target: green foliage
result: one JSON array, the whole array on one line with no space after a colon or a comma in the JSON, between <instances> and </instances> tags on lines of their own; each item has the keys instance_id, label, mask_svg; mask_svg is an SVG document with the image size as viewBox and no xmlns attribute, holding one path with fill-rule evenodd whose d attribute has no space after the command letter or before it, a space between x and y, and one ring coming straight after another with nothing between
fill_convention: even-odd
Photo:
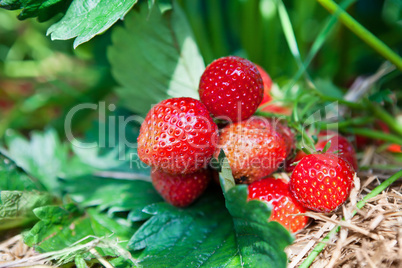
<instances>
[{"instance_id":1,"label":"green foliage","mask_svg":"<svg viewBox=\"0 0 402 268\"><path fill-rule=\"evenodd\" d=\"M113 44L108 52L109 60L112 66L113 75L122 87L118 88L116 92L124 106L141 115L145 115L152 105L170 97L180 97L184 96L198 98L198 87L199 79L205 67L192 36L191 30L182 11L178 5L173 5L173 10L161 11L157 5L152 5L148 11L147 4L142 4L139 11L128 14L125 19L125 27L115 29L112 36Z\"/></svg>"},{"instance_id":2,"label":"green foliage","mask_svg":"<svg viewBox=\"0 0 402 268\"><path fill-rule=\"evenodd\" d=\"M165 267L187 267L188 265L200 267L223 267L228 264L233 262L237 252L232 220L225 207L222 199L215 193L204 197L191 207L186 209L179 209L165 203L156 204L146 207L143 211L153 216L145 223L140 228L131 239L128 245L131 250L139 250L144 249L138 257L139 263L142 267L152 267L156 266Z\"/></svg>"},{"instance_id":3,"label":"green foliage","mask_svg":"<svg viewBox=\"0 0 402 268\"><path fill-rule=\"evenodd\" d=\"M46 205L49 205L53 203L53 197L48 193L43 193L35 191L6 191L2 190L4 191L0 191L0 230L8 229L13 228L24 225L31 222L36 221L36 218L32 211L36 208Z\"/></svg>"},{"instance_id":4,"label":"green foliage","mask_svg":"<svg viewBox=\"0 0 402 268\"><path fill-rule=\"evenodd\" d=\"M39 182L34 179L29 177L24 171L17 167L11 159L0 153L0 191L7 190L27 191L34 190L42 190L43 186Z\"/></svg>"},{"instance_id":5,"label":"green foliage","mask_svg":"<svg viewBox=\"0 0 402 268\"><path fill-rule=\"evenodd\" d=\"M74 42L74 48L81 44L88 41L96 35L103 32L109 28L118 20L124 17L127 12L133 7L137 0L124 0L117 3L112 0L92 1L92 2L73 0L64 17L58 22L52 25L48 30L47 34L51 36L52 40L65 40L77 37Z\"/></svg>"},{"instance_id":6,"label":"green foliage","mask_svg":"<svg viewBox=\"0 0 402 268\"><path fill-rule=\"evenodd\" d=\"M59 13L63 13L66 11L72 0L0 0L0 7L7 9L14 10L22 9L21 13L18 16L19 19L22 20L29 18L36 17L42 22L48 20Z\"/></svg>"},{"instance_id":7,"label":"green foliage","mask_svg":"<svg viewBox=\"0 0 402 268\"><path fill-rule=\"evenodd\" d=\"M276 222L267 222L272 210L267 204L259 201L252 201L248 202L247 197L248 193L247 186L235 186L227 160L222 152L219 158L221 165L221 184L224 191L225 200L217 193L211 190L191 207L184 209L175 208L165 203L152 204L142 211L152 216L148 221L141 226L131 239L128 245L131 250L142 250L138 258L139 264L144 267L152 267L156 265L164 267L187 267L188 265L200 267L286 267L287 261L286 255L282 250L292 242L292 237L286 229Z\"/></svg>"},{"instance_id":8,"label":"green foliage","mask_svg":"<svg viewBox=\"0 0 402 268\"><path fill-rule=\"evenodd\" d=\"M3 230L25 225L28 223L34 222L36 218L32 212L35 208L53 203L53 198L50 193L40 192L37 190L43 190L43 186L37 181L29 177L24 171L17 167L13 161L0 153L0 230Z\"/></svg>"},{"instance_id":9,"label":"green foliage","mask_svg":"<svg viewBox=\"0 0 402 268\"><path fill-rule=\"evenodd\" d=\"M103 210L107 209L109 214L120 212L130 212L129 219L133 221L140 221L149 218L148 214L142 212L143 208L148 205L163 201L159 195L154 189L152 185L149 181L120 179L116 178L106 178L91 176L81 176L83 177L69 178L65 180L65 189L71 198L82 206L97 206L98 210ZM135 173L129 174L134 177ZM142 176L143 179L150 178Z\"/></svg>"},{"instance_id":10,"label":"green foliage","mask_svg":"<svg viewBox=\"0 0 402 268\"><path fill-rule=\"evenodd\" d=\"M10 157L14 160L17 165L23 169L29 174L38 179L45 187L50 192L60 195L61 191L58 178L58 176L64 176L67 174L73 174L78 173L82 170L73 168L76 166L69 158L69 151L67 145L62 143L54 130L50 129L43 133L37 132L33 133L30 141L27 141L25 138L14 132L8 132L6 138L6 145L7 145Z\"/></svg>"},{"instance_id":11,"label":"green foliage","mask_svg":"<svg viewBox=\"0 0 402 268\"><path fill-rule=\"evenodd\" d=\"M221 151L219 158L221 164L220 181L225 197L226 207L233 219L238 251L242 265L249 267L283 267L287 267L287 258L284 252L285 247L291 244L293 239L289 232L283 226L276 222L268 222L271 212L271 208L267 203L256 200L248 201L248 185L237 185L236 187L227 159L224 155L223 151Z\"/></svg>"},{"instance_id":12,"label":"green foliage","mask_svg":"<svg viewBox=\"0 0 402 268\"><path fill-rule=\"evenodd\" d=\"M27 245L33 246L39 253L64 250L57 258L60 264L66 263L74 260L77 255L87 259L95 258L85 247L78 250L74 250L74 245L83 245L98 238L102 238L103 243L94 243L90 248L94 247L101 256L110 256L115 257L120 256L123 249L124 244L116 241L127 240L133 231L128 223L117 222L105 215L99 213L93 209L88 209L85 214L72 204L67 204L62 207L56 206L46 206L35 209L34 213L40 220L30 231L24 234L24 240ZM82 264L82 260L78 257L77 262Z\"/></svg>"}]
</instances>

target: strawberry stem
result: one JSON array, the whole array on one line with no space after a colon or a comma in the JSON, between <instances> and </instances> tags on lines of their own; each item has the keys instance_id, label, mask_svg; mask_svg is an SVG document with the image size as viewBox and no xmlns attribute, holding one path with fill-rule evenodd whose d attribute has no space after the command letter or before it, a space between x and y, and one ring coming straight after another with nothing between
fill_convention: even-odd
<instances>
[{"instance_id":1,"label":"strawberry stem","mask_svg":"<svg viewBox=\"0 0 402 268\"><path fill-rule=\"evenodd\" d=\"M310 266L318 255L324 248L328 242L332 239L333 235L340 230L340 226L336 226L331 230L313 250L298 268L306 268ZM402 170L400 170L382 183L365 196L362 200L357 203L356 206L359 209L363 208L367 201L372 198L378 195L398 179L402 177ZM358 212L355 209L350 216L352 217Z\"/></svg>"}]
</instances>

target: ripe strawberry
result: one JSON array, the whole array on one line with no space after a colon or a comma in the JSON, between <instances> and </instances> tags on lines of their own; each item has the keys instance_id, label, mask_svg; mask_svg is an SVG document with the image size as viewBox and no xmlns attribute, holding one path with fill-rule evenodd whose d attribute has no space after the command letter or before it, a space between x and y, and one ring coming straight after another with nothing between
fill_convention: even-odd
<instances>
[{"instance_id":1,"label":"ripe strawberry","mask_svg":"<svg viewBox=\"0 0 402 268\"><path fill-rule=\"evenodd\" d=\"M294 197L305 207L318 212L330 212L336 209L346 201L354 184L353 182L354 172L353 168L347 161L333 153L325 153L321 154L311 154L304 157L298 164L291 175L290 190Z\"/></svg>"},{"instance_id":2,"label":"ripe strawberry","mask_svg":"<svg viewBox=\"0 0 402 268\"><path fill-rule=\"evenodd\" d=\"M321 131L318 136L318 141L315 147L317 151L323 150L326 144L331 140L331 144L327 151L328 152L337 152L338 155L342 157L346 160L352 165L355 170L359 169L358 168L355 150L353 146L347 139L336 132L332 131Z\"/></svg>"},{"instance_id":3,"label":"ripe strawberry","mask_svg":"<svg viewBox=\"0 0 402 268\"><path fill-rule=\"evenodd\" d=\"M271 178L267 178L253 183L248 186L249 193L248 196L248 200L257 199L264 201L272 205L273 209L269 221L276 221L292 232L296 232L306 226L308 222L308 217L304 216L294 216L294 214L304 213L306 210L291 194L289 190L289 184L279 179Z\"/></svg>"},{"instance_id":4,"label":"ripe strawberry","mask_svg":"<svg viewBox=\"0 0 402 268\"><path fill-rule=\"evenodd\" d=\"M229 125L221 130L218 146L219 150L216 151L215 156L217 159L220 149L223 149L230 165L234 177L237 183L251 183L264 177L269 175L273 172L278 169L278 167L286 158L286 149L285 141L280 132L275 127L275 122L267 118L253 116L247 120Z\"/></svg>"},{"instance_id":5,"label":"ripe strawberry","mask_svg":"<svg viewBox=\"0 0 402 268\"><path fill-rule=\"evenodd\" d=\"M194 173L186 174L180 174L174 175L161 171L157 169L153 168L151 174L152 182L154 186L157 191L166 201L174 206L179 207L186 207L192 203L204 192L208 185L210 181L210 175L207 169L203 169Z\"/></svg>"},{"instance_id":6,"label":"ripe strawberry","mask_svg":"<svg viewBox=\"0 0 402 268\"><path fill-rule=\"evenodd\" d=\"M199 89L199 93L201 100L210 112L215 116L228 121L235 122L245 120L252 116L258 107L263 97L263 81L255 65L251 62L243 58L232 56L218 59L212 62L205 70L200 80Z\"/></svg>"},{"instance_id":7,"label":"ripe strawberry","mask_svg":"<svg viewBox=\"0 0 402 268\"><path fill-rule=\"evenodd\" d=\"M216 147L218 130L216 125L210 116L208 111L200 101L190 98L173 98L161 102L153 107L147 115L144 122L141 127L138 139L138 153L141 160L145 163L169 173L178 174L192 173L206 166L213 154Z\"/></svg>"},{"instance_id":8,"label":"ripe strawberry","mask_svg":"<svg viewBox=\"0 0 402 268\"><path fill-rule=\"evenodd\" d=\"M290 108L281 106L276 104L270 104L266 105L266 103L268 103L272 101L271 91L272 85L272 80L271 78L265 70L260 66L256 64L256 66L261 76L263 81L264 91L263 98L259 106L259 108L263 106L264 107L260 110L263 111L277 114L290 115L292 111Z\"/></svg>"}]
</instances>

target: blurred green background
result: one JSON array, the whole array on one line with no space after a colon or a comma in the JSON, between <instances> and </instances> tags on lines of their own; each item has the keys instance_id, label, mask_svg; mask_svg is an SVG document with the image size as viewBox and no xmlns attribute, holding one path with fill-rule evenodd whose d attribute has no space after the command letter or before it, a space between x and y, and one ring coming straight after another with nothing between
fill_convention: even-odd
<instances>
[{"instance_id":1,"label":"blurred green background","mask_svg":"<svg viewBox=\"0 0 402 268\"><path fill-rule=\"evenodd\" d=\"M73 50L73 40L63 41L52 41L46 35L46 30L57 18L45 23L40 23L33 19L19 21L16 17L18 13L0 9L0 139L9 127L24 132L34 129L41 129L50 125L61 133L63 129L63 117L72 106L84 102L97 102L104 99L116 101L113 91L116 85L111 75L105 51L110 44L111 29ZM213 59L232 54L243 56L264 67L275 81L281 85L293 77L298 70L298 66L288 46L274 0L179 0L180 5L187 15L206 65L210 63ZM341 24L337 22L329 32L320 35L325 41L321 49L308 67L308 71L312 78L328 79L341 88L346 89L357 76L373 74L385 60ZM359 1L342 1L350 4L347 10L353 17L400 55L402 50L402 0L361 0ZM329 13L314 0L284 0L285 4L297 42L302 60L306 58L314 42L331 17ZM397 99L402 98L400 90L402 85L401 72L395 72L382 82L381 88L393 91ZM89 127L92 114L88 112L72 123L76 132ZM123 23L118 21L112 28Z\"/></svg>"}]
</instances>

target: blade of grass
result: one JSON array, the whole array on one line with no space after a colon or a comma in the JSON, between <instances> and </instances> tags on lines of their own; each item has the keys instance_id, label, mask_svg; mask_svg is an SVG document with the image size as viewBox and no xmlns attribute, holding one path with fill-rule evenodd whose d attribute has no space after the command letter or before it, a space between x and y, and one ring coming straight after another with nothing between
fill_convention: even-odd
<instances>
[{"instance_id":1,"label":"blade of grass","mask_svg":"<svg viewBox=\"0 0 402 268\"><path fill-rule=\"evenodd\" d=\"M348 28L357 36L370 46L381 55L392 63L400 70L402 70L402 58L392 50L385 44L364 27L334 2L331 0L317 0L322 6L335 16Z\"/></svg>"},{"instance_id":2,"label":"blade of grass","mask_svg":"<svg viewBox=\"0 0 402 268\"><path fill-rule=\"evenodd\" d=\"M355 206L359 209L363 208L367 201L372 198L376 196L383 191L398 179L402 176L402 170L400 170L382 183L374 189L368 194L360 201ZM337 226L330 231L327 235L313 250L309 255L298 268L306 268L310 266L318 255L324 248L328 242L332 239L333 235L339 231L341 227ZM357 212L355 209L351 214L352 218Z\"/></svg>"},{"instance_id":3,"label":"blade of grass","mask_svg":"<svg viewBox=\"0 0 402 268\"><path fill-rule=\"evenodd\" d=\"M282 1L283 0L278 0L277 3L277 7L280 20L284 34L288 44L290 50L292 54L295 59L299 69L303 69L303 64L298 46L290 19L285 6ZM303 73L308 82L310 82L313 86L313 83L309 75L305 69Z\"/></svg>"},{"instance_id":4,"label":"blade of grass","mask_svg":"<svg viewBox=\"0 0 402 268\"><path fill-rule=\"evenodd\" d=\"M330 16L325 25L320 32L314 41L312 46L306 58L303 63L301 68L299 68L295 75L292 78L288 84L284 87L285 91L293 87L307 68L329 36L337 21L336 16ZM344 0L340 5L343 9L347 9L350 5L357 1L355 0Z\"/></svg>"},{"instance_id":5,"label":"blade of grass","mask_svg":"<svg viewBox=\"0 0 402 268\"><path fill-rule=\"evenodd\" d=\"M345 128L344 131L349 133L356 134L367 137L381 140L402 145L402 138L399 137L392 134L390 134L380 131L370 129L362 128Z\"/></svg>"}]
</instances>

